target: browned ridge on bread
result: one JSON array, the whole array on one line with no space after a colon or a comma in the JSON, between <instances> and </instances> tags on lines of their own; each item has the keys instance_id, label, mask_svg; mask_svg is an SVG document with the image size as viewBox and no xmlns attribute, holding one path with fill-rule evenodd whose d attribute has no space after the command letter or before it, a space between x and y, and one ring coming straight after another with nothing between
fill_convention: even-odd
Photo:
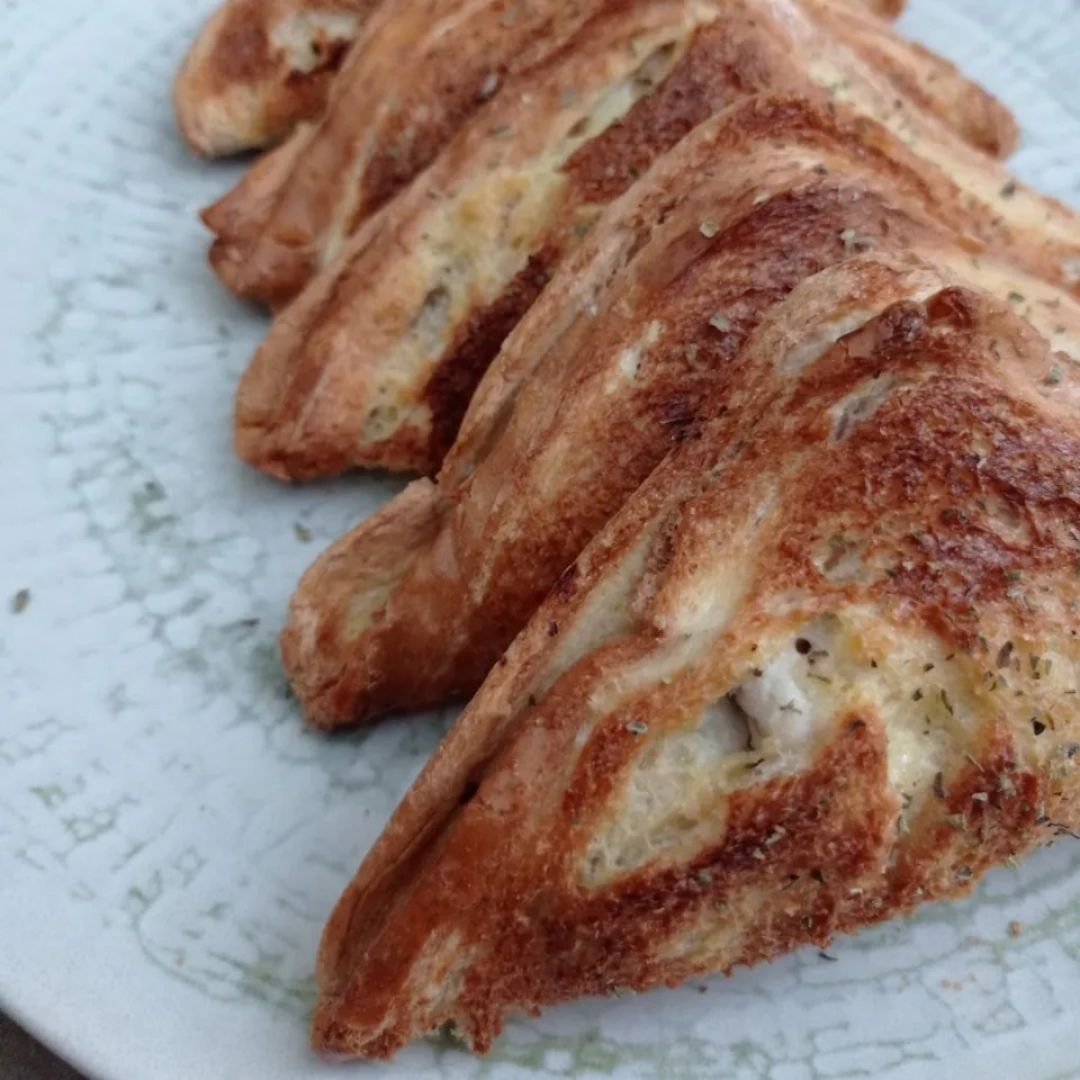
<instances>
[{"instance_id":1,"label":"browned ridge on bread","mask_svg":"<svg viewBox=\"0 0 1080 1080\"><path fill-rule=\"evenodd\" d=\"M1057 347L1080 357L1080 311L1069 294L1022 268L1042 249L1027 248L1024 235L1001 231L996 244L974 238L995 233L994 216L966 200L949 180L874 122L798 98L746 100L700 126L609 208L517 327L483 380L437 482L420 481L329 549L307 573L294 597L282 642L285 663L308 718L323 728L361 722L392 709L430 704L472 692L568 564L673 445L695 429L704 395L715 395L733 358L761 319L807 277L871 250L920 251L945 280L967 281L1012 301ZM853 317L863 317L860 296L852 293Z\"/></svg>"},{"instance_id":2,"label":"browned ridge on bread","mask_svg":"<svg viewBox=\"0 0 1080 1080\"><path fill-rule=\"evenodd\" d=\"M317 268L327 264L368 216L431 161L468 117L505 92L511 76L558 52L587 19L617 7L632 19L637 5L630 0L526 0L513 4L489 0L405 0L380 8L353 49L335 84L325 115L318 124L300 132L272 158L258 164L238 187L206 212L206 221L217 235L210 258L225 283L236 292L277 306L295 294ZM873 50L873 69L904 96L913 96L977 145L994 152L1012 145L1016 128L1005 110L943 60L894 37L881 19L866 16L867 5L856 0L819 0L812 6L827 8L833 35L853 48ZM723 11L724 1L683 0L688 17L709 7ZM790 4L762 0L763 10L775 10L783 19ZM840 94L845 75L842 68L832 73Z\"/></svg>"},{"instance_id":3,"label":"browned ridge on bread","mask_svg":"<svg viewBox=\"0 0 1080 1080\"><path fill-rule=\"evenodd\" d=\"M289 135L298 123L315 117L324 106L332 80L348 48L378 0L226 0L201 31L178 72L173 91L177 117L183 136L194 151L209 156L227 155L271 145Z\"/></svg>"},{"instance_id":4,"label":"browned ridge on bread","mask_svg":"<svg viewBox=\"0 0 1080 1080\"><path fill-rule=\"evenodd\" d=\"M822 269L772 307L729 360L722 395L706 404L684 439L587 548L535 614L415 783L330 917L320 951L313 1045L330 1054L385 1057L437 1025L451 1022L475 1050L487 1050L509 1011L532 1011L575 996L645 989L761 961L965 891L989 868L1080 827L1080 710L1077 705L1080 502L1080 380L1006 304L962 287L938 285L933 264L873 251Z\"/></svg>"}]
</instances>

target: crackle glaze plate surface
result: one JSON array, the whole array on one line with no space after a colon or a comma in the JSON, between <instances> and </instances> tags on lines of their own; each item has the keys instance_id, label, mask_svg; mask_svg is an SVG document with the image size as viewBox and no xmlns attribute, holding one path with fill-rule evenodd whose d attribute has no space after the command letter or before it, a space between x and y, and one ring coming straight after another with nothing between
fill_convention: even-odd
<instances>
[{"instance_id":1,"label":"crackle glaze plate surface","mask_svg":"<svg viewBox=\"0 0 1080 1080\"><path fill-rule=\"evenodd\" d=\"M196 211L236 178L240 166L203 164L186 153L171 127L170 76L212 0L7 0L0 7L0 592L0 1006L88 1073L106 1080L320 1077L766 1077L777 1080L848 1076L1057 1078L1080 1075L1080 844L1056 844L1017 869L992 873L969 902L936 907L835 944L828 962L811 949L733 978L625 999L579 1002L512 1024L483 1062L447 1045L421 1041L387 1066L326 1066L307 1052L315 943L332 903L449 721L449 715L401 719L369 732L328 740L302 729L277 664L275 638L293 582L323 544L391 496L396 483L368 478L288 490L241 467L230 454L231 391L266 321L225 294L208 272ZM1024 178L1080 204L1080 99L1075 95L1080 19L1077 0L911 0L905 30L958 60L1015 108L1026 134L1014 166ZM30 600L18 614L9 598L25 588Z\"/></svg>"}]
</instances>

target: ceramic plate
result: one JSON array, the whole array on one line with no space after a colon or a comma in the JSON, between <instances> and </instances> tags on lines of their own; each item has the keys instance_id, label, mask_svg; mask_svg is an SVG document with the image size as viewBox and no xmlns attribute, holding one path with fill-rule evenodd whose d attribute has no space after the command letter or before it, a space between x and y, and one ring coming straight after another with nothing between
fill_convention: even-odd
<instances>
[{"instance_id":1,"label":"ceramic plate","mask_svg":"<svg viewBox=\"0 0 1080 1080\"><path fill-rule=\"evenodd\" d=\"M417 1043L390 1066L325 1066L306 1050L313 958L324 917L450 718L438 715L397 720L370 732L329 740L303 730L278 666L275 641L291 586L322 545L391 496L396 483L366 478L288 490L240 466L230 452L231 391L266 321L228 296L209 273L196 211L238 177L240 167L202 164L185 151L172 129L169 79L211 0L7 0L0 8L0 496L0 1005L79 1067L106 1080L375 1076L620 1077L1022 1076L1034 1079L1080 1075L1075 1006L1080 997L1080 845L1056 844L1016 870L992 873L969 902L940 906L835 944L828 961L811 949L735 977L627 999L578 1002L510 1026L485 1061L434 1041ZM1073 0L910 0L906 31L953 57L1015 108L1026 135L1014 166L1025 179L1080 204L1080 106L1075 95L1080 9ZM30 597L18 614L11 599L24 588Z\"/></svg>"}]
</instances>

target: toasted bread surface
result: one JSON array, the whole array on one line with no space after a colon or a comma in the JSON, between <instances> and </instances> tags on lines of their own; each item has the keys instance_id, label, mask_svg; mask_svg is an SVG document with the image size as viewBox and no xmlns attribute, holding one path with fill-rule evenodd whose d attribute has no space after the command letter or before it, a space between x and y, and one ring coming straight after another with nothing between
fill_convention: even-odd
<instances>
[{"instance_id":1,"label":"toasted bread surface","mask_svg":"<svg viewBox=\"0 0 1080 1080\"><path fill-rule=\"evenodd\" d=\"M273 145L289 135L299 123L317 116L324 106L332 80L353 40L378 0L225 0L201 31L180 68L174 86L174 102L181 133L194 151L209 156L222 156Z\"/></svg>"},{"instance_id":2,"label":"toasted bread surface","mask_svg":"<svg viewBox=\"0 0 1080 1080\"><path fill-rule=\"evenodd\" d=\"M532 1011L568 997L664 985L762 960L968 890L986 869L1080 826L1076 541L1080 517L1079 381L1072 367L1048 380L1058 358L1008 305L966 288L934 285L937 270L915 258L874 252L821 270L772 308L741 347L707 415L600 532L537 611L407 795L328 922L320 954L313 1044L327 1053L382 1057L437 1025L451 1021L478 1051L488 1048L509 1009ZM862 318L853 318L852 293L862 296Z\"/></svg>"},{"instance_id":3,"label":"toasted bread surface","mask_svg":"<svg viewBox=\"0 0 1080 1080\"><path fill-rule=\"evenodd\" d=\"M482 0L403 0L376 8L349 52L320 120L297 131L287 155L291 167L269 176L257 169L203 214L216 237L209 252L212 265L224 282L238 294L278 306L292 298L321 264L334 256L348 235L435 158L464 120L497 96L507 77L562 47L600 2L617 3L621 0L533 0L512 4Z\"/></svg>"},{"instance_id":4,"label":"toasted bread surface","mask_svg":"<svg viewBox=\"0 0 1080 1080\"><path fill-rule=\"evenodd\" d=\"M360 466L435 472L452 442L472 393L509 332L600 212L690 129L734 100L761 90L837 96L840 85L853 108L882 120L932 162L942 160L973 202L973 235L1010 249L1011 257L1036 274L1062 282L1066 261L1080 253L1080 224L1061 208L1022 189L984 156L970 150L915 99L899 93L874 60L878 41L898 41L878 18L837 17L836 1L763 5L760 0L691 5L653 0L627 12L617 5L601 10L559 51L507 81L501 96L467 122L429 170L357 231L275 325L240 385L236 413L236 445L245 460L278 476L301 480Z\"/></svg>"}]
</instances>

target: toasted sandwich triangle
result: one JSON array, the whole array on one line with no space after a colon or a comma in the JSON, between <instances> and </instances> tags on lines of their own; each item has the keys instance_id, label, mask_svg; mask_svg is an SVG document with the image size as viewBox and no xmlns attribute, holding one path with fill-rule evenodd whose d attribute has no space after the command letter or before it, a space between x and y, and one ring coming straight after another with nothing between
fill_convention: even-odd
<instances>
[{"instance_id":1,"label":"toasted sandwich triangle","mask_svg":"<svg viewBox=\"0 0 1080 1080\"><path fill-rule=\"evenodd\" d=\"M597 537L529 623L421 774L340 902L323 936L313 1040L325 1052L380 1057L448 1021L483 1051L509 1012L624 987L641 990L755 962L966 890L986 869L1080 824L1079 709L1065 693L1080 667L1070 610L1080 597L1070 530L1080 525L1080 447L1075 422L1080 383L1070 371L1046 393L1047 347L1002 304L964 288L924 289L928 279L885 265L901 298L831 345L809 353L786 335L796 321L812 339L816 323L832 324L842 279L871 269L871 256L812 279L772 314L746 348L733 406L676 449ZM1056 727L1033 736L1030 709L1053 709ZM1005 558L1026 583L1021 597L1001 570ZM1021 508L1030 533L1011 529L1008 507ZM1007 641L1009 694L996 692ZM795 375L772 380L765 363Z\"/></svg>"}]
</instances>

